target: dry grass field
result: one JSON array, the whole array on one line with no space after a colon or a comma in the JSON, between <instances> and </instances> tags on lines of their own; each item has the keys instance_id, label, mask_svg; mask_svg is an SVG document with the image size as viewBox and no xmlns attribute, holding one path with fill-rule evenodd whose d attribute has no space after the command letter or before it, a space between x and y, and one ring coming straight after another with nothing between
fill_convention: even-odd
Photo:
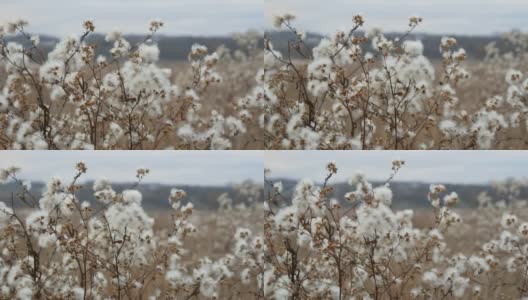
<instances>
[{"instance_id":1,"label":"dry grass field","mask_svg":"<svg viewBox=\"0 0 528 300\"><path fill-rule=\"evenodd\" d=\"M215 211L206 211L194 210L189 220L197 229L194 233L189 235L181 246L182 260L179 264L187 266L198 266L203 263L205 258L214 261L221 261L228 257L236 252L237 240L235 234L238 228L246 228L250 230L253 236L263 236L263 223L262 219L263 211L260 205L243 210ZM262 293L257 281L256 274L251 274L248 280L242 279L241 269L233 269L234 274L220 279L216 290L217 296L213 297L207 296L195 291L195 286L175 291L171 289L171 285L167 282L162 269L153 270L161 266L148 265L144 267L147 271L138 269L135 274L131 274L133 278L140 278L142 283L140 289L135 289L121 295L121 299L151 299L152 295L158 295L156 299L180 299L174 295L186 295L194 299L209 299L213 298L222 299L262 299ZM170 238L174 215L168 212L154 212L146 212L154 219L153 234L161 240ZM103 294L116 296L116 288L110 285L100 291L100 295L92 294L85 299L97 299ZM15 291L6 291L0 295L0 299L10 299L11 295L17 295ZM63 294L64 299L84 299L72 292ZM159 248L152 256L162 256L167 254L160 243ZM23 219L30 215L32 210L18 211L18 216ZM47 299L57 297L58 293L49 292L44 294ZM17 251L18 255L24 255L26 249L22 244ZM44 250L40 252L40 257L45 258L50 254ZM0 278L6 279L9 274L0 272ZM0 260L4 264L9 263L9 260ZM61 257L55 257L58 264ZM0 233L1 237L6 233ZM21 300L24 297L18 295ZM164 260L160 259L160 263Z\"/></svg>"},{"instance_id":2,"label":"dry grass field","mask_svg":"<svg viewBox=\"0 0 528 300\"><path fill-rule=\"evenodd\" d=\"M338 31L333 35L322 39L313 50L305 44L302 28L297 28L294 16L287 14L275 18L275 28L291 32L287 49L280 52L273 48L273 40L267 40L264 62L267 71L265 80L269 101L267 110L266 149L315 149L328 150L351 149L446 149L525 149L528 145L525 135L527 130L527 93L528 81L526 77L526 37L521 34L512 34L505 37L515 50L503 54L492 45L486 46L487 56L478 61L458 45L456 39L446 36L437 42L442 57L440 61L423 56L423 43L408 36L418 28L423 20L418 17L410 17L408 30L397 38L388 37L376 29L364 34L361 30L366 21L360 14L354 17L349 30Z\"/></svg>"},{"instance_id":3,"label":"dry grass field","mask_svg":"<svg viewBox=\"0 0 528 300\"><path fill-rule=\"evenodd\" d=\"M0 96L0 148L5 149L99 149L107 150L124 149L136 150L163 149L263 149L261 129L262 93L259 89L259 71L262 67L261 35L253 31L234 36L238 49L228 49L222 46L212 49L196 44L189 48L187 61L160 61L160 50L153 37L164 27L163 21L153 20L147 26L143 41L131 43L121 32L108 32L104 42L111 47L107 53L99 53L100 45L86 39L94 34L97 25L90 21L85 21L79 35L65 38L55 45L51 52L46 53L40 48L38 37L26 31L27 21L10 22L9 31L0 32L0 85L2 89Z\"/></svg>"},{"instance_id":4,"label":"dry grass field","mask_svg":"<svg viewBox=\"0 0 528 300\"><path fill-rule=\"evenodd\" d=\"M528 215L527 200L519 197L523 181L511 183L497 183L493 186L505 200L493 199L485 192L477 196L479 207L459 209L457 205L460 200L456 191L447 190L444 185L432 185L423 199L431 204L429 209L393 209L391 204L397 201L388 185L373 186L361 175L352 176L350 192L342 199L331 199L332 187L327 184L337 171L336 163L328 163L325 183L320 186L306 179L298 183L290 202L285 202L281 183L266 181L270 188L265 218L266 251L269 265L264 277L266 296L277 299L346 299L350 298L367 299L522 299L528 295ZM391 179L404 164L400 161L394 161Z\"/></svg>"},{"instance_id":5,"label":"dry grass field","mask_svg":"<svg viewBox=\"0 0 528 300\"><path fill-rule=\"evenodd\" d=\"M218 196L219 210L195 210L192 202L185 202L187 192L176 188L171 189L166 201L172 207L163 211L146 211L143 207L143 194L136 188L149 170L140 168L137 173L137 182L122 191L115 191L108 180L102 179L93 182L94 203L81 199L75 193L82 187L76 182L87 170L85 163L77 163L77 173L68 184L57 178L51 179L40 196L29 193L30 183L17 179L17 168L0 169L0 180L17 183L21 189L12 195L14 200L2 199L0 205L0 299L221 299L260 299L264 297L261 281L265 266L264 262L262 188L259 184L246 183L233 186L233 193L245 200L235 205L227 192Z\"/></svg>"}]
</instances>

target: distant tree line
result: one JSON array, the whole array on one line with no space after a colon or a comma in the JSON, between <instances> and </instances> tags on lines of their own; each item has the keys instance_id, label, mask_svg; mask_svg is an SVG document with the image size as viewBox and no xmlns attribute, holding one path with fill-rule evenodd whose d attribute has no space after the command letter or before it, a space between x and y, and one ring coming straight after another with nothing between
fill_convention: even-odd
<instances>
[{"instance_id":1,"label":"distant tree line","mask_svg":"<svg viewBox=\"0 0 528 300\"><path fill-rule=\"evenodd\" d=\"M219 196L225 193L232 199L234 206L241 203L247 203L247 198L240 194L232 186L201 186L179 185L168 185L160 184L142 183L136 189L141 192L143 197L142 206L147 210L165 210L171 207L168 201L168 197L172 188L176 188L183 189L188 195L182 201L182 205L191 201L196 209L207 210L214 210L218 208L219 204L217 200ZM12 182L4 184L0 184L0 200L10 206L11 204L11 197L14 196L21 191L20 187L15 183ZM93 195L93 182L87 182L82 184L82 188L75 194L80 201L88 201L94 205L95 199ZM32 182L30 193L38 200L46 187L45 183L41 182ZM116 192L120 192L131 187L132 183L114 183L112 186ZM15 207L28 207L16 200L13 203ZM255 199L255 201L260 201L263 199Z\"/></svg>"},{"instance_id":2,"label":"distant tree line","mask_svg":"<svg viewBox=\"0 0 528 300\"><path fill-rule=\"evenodd\" d=\"M160 49L160 60L178 61L187 60L188 53L193 44L199 44L205 46L210 50L214 50L221 46L223 46L233 51L238 50L245 51L241 49L234 37L227 36L211 37L181 36L174 36L160 35L155 37L155 41ZM87 43L97 45L96 53L99 55L107 55L113 43L106 42L103 34L94 33L86 39ZM40 46L45 53L47 53L52 50L55 44L59 42L59 38L49 35L40 35ZM123 37L133 44L142 41L145 35L126 35ZM29 41L25 38L18 36L7 39L19 43L29 47ZM259 43L262 48L263 42L263 38Z\"/></svg>"},{"instance_id":3,"label":"distant tree line","mask_svg":"<svg viewBox=\"0 0 528 300\"><path fill-rule=\"evenodd\" d=\"M392 207L398 209L430 208L430 204L427 199L427 195L429 191L430 183L418 182L407 182L395 181L390 184L393 195ZM485 192L495 201L503 200L501 195L498 195L496 190L489 184L445 184L447 191L455 191L461 200L457 206L459 208L470 208L478 206L478 197L480 193ZM344 195L348 192L355 190L355 188L344 182L340 182L332 185L333 191L330 197L340 199L344 199ZM291 199L294 192L297 181L289 179L273 179L272 182L282 181L283 187L283 195L285 199ZM520 192L519 199L528 199L528 188L524 187ZM266 184L265 189L265 200L270 191L270 187ZM373 188L384 183L372 181Z\"/></svg>"},{"instance_id":4,"label":"distant tree line","mask_svg":"<svg viewBox=\"0 0 528 300\"><path fill-rule=\"evenodd\" d=\"M419 33L413 33L406 37L407 40L421 40L424 46L424 55L429 58L434 59L442 58L439 49L440 41L443 36L447 36L454 37L460 47L465 49L468 54L468 59L483 59L486 54L485 47L490 43L495 42L498 49L504 53L512 51L514 46L506 40L500 35L478 36L464 35L443 35ZM270 31L265 34L272 40L274 49L278 50L282 53L287 53L288 40L295 40L295 36L290 31ZM307 33L304 40L306 45L311 49L319 44L319 41L326 36L315 33ZM402 36L402 33L385 33L385 36L390 39ZM360 32L355 35L361 36L365 33ZM295 56L295 50L291 53ZM374 50L369 47L368 51Z\"/></svg>"}]
</instances>

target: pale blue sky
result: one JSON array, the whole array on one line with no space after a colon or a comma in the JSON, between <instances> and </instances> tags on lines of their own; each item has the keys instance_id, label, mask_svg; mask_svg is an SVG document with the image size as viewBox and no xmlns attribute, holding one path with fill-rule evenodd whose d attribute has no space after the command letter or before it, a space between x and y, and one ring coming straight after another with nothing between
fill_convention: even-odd
<instances>
[{"instance_id":1,"label":"pale blue sky","mask_svg":"<svg viewBox=\"0 0 528 300\"><path fill-rule=\"evenodd\" d=\"M52 34L62 36L80 33L82 21L86 19L94 19L97 31L106 32L117 28L126 33L147 33L149 19L161 18L166 24L160 33L175 35L223 35L235 32L240 32L250 29L262 29L264 21L263 6L263 0L0 0L0 23L20 17L27 19L30 23L29 30L33 32Z\"/></svg>"},{"instance_id":2,"label":"pale blue sky","mask_svg":"<svg viewBox=\"0 0 528 300\"><path fill-rule=\"evenodd\" d=\"M266 28L270 28L272 23L272 16L289 12L299 17L296 23L300 29L328 34L338 29L346 29L350 27L352 16L359 13L365 16L365 28L380 27L387 31L403 31L407 29L409 16L415 15L423 17L424 21L417 30L421 32L436 33L481 34L489 34L508 31L515 28L524 30L528 30L528 0L353 0L265 0Z\"/></svg>"},{"instance_id":3,"label":"pale blue sky","mask_svg":"<svg viewBox=\"0 0 528 300\"><path fill-rule=\"evenodd\" d=\"M149 168L152 172L145 178L145 182L156 182L170 184L208 185L224 185L230 183L235 183L250 179L256 182L262 182L263 174L263 151L257 151L0 151L0 168L4 168L14 165L22 168L20 175L21 178L32 180L48 180L53 176L59 176L65 180L70 179L75 175L74 167L78 161L83 161L87 164L88 172L81 178L88 179L94 179L105 177L116 182L130 182L135 181L136 169L141 168Z\"/></svg>"},{"instance_id":4,"label":"pale blue sky","mask_svg":"<svg viewBox=\"0 0 528 300\"><path fill-rule=\"evenodd\" d=\"M335 161L339 169L334 181L345 181L359 171L365 174L370 180L386 180L391 172L392 160L397 159L403 159L406 163L396 177L396 180L411 181L419 181L433 183L486 183L492 180L506 179L510 177L521 178L528 177L528 151L273 151L269 151L264 154L265 160L265 167L271 169L273 177L281 177L297 179L309 178L316 181L322 181L326 175L325 167L328 162Z\"/></svg>"}]
</instances>

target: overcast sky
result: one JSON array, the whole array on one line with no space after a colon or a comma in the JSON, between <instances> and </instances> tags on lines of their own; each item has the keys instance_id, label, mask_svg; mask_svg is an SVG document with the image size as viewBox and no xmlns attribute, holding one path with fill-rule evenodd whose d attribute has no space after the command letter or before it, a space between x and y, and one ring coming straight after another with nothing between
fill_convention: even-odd
<instances>
[{"instance_id":1,"label":"overcast sky","mask_svg":"<svg viewBox=\"0 0 528 300\"><path fill-rule=\"evenodd\" d=\"M359 13L365 15L366 27L380 27L387 31L403 31L407 29L409 16L415 15L423 17L424 21L416 31L432 33L487 34L508 31L515 28L528 31L528 0L353 0L265 0L266 28L270 28L272 23L272 16L289 12L295 14L298 19L295 23L299 29L329 34L338 29L346 29L350 27L352 16Z\"/></svg>"},{"instance_id":2,"label":"overcast sky","mask_svg":"<svg viewBox=\"0 0 528 300\"><path fill-rule=\"evenodd\" d=\"M251 179L258 182L262 180L264 166L272 170L272 177L284 177L298 180L306 177L320 182L326 174L325 166L328 161L336 161L339 169L335 181L344 181L358 172L364 172L370 180L384 180L389 176L393 159L402 159L406 161L405 167L396 175L396 180L436 183L485 183L510 177L523 178L528 177L528 151L269 151L265 152L261 151L1 151L0 169L13 165L21 167L20 178L35 180L49 180L53 175L69 180L75 173L74 167L77 161L85 161L89 169L84 179L95 179L103 176L117 182L127 182L134 181L137 168L150 168L151 174L146 177L145 182L157 182L169 184L220 185Z\"/></svg>"},{"instance_id":3,"label":"overcast sky","mask_svg":"<svg viewBox=\"0 0 528 300\"><path fill-rule=\"evenodd\" d=\"M22 168L19 177L23 179L47 181L53 176L58 176L66 180L71 179L75 174L74 166L80 161L87 163L88 171L82 178L87 179L94 179L105 177L115 182L134 182L137 168L149 168L151 173L145 178L144 182L156 182L170 184L208 185L224 185L230 183L235 183L250 179L256 182L262 182L263 174L263 152L259 151L1 151L0 168L4 168L15 165Z\"/></svg>"},{"instance_id":4,"label":"overcast sky","mask_svg":"<svg viewBox=\"0 0 528 300\"><path fill-rule=\"evenodd\" d=\"M166 22L166 26L161 32L166 34L221 35L253 29L271 28L272 15L290 12L298 16L297 27L307 30L329 34L336 30L350 28L352 15L359 13L363 14L367 20L366 27L381 27L388 31L402 31L406 29L408 17L412 15L423 16L424 22L419 28L420 32L471 34L487 34L508 31L515 28L528 31L528 1L524 0L339 0L73 0L0 0L0 21L4 22L20 17L30 20L30 31L64 36L70 34L78 34L81 30L81 22L85 19L94 19L98 31L105 32L117 28L127 33L145 33L148 21L154 18L160 18Z\"/></svg>"},{"instance_id":5,"label":"overcast sky","mask_svg":"<svg viewBox=\"0 0 528 300\"><path fill-rule=\"evenodd\" d=\"M263 0L0 0L0 21L4 22L20 17L27 19L30 23L29 31L34 32L52 34L60 36L80 33L82 21L86 19L94 19L97 31L106 32L117 28L126 33L147 33L149 19L161 18L166 24L160 33L175 35L224 35L235 32L241 32L250 29L262 29L264 20L263 7Z\"/></svg>"},{"instance_id":6,"label":"overcast sky","mask_svg":"<svg viewBox=\"0 0 528 300\"><path fill-rule=\"evenodd\" d=\"M363 172L370 180L386 180L390 174L393 159L405 159L405 165L396 176L395 180L408 181L419 181L431 183L487 183L492 180L499 180L513 177L518 178L528 177L528 151L269 151L264 154L265 158L265 167L271 170L272 177L290 178L298 180L308 178L321 183L326 175L325 165L331 161L335 161L339 170L333 182L345 181L358 172Z\"/></svg>"}]
</instances>

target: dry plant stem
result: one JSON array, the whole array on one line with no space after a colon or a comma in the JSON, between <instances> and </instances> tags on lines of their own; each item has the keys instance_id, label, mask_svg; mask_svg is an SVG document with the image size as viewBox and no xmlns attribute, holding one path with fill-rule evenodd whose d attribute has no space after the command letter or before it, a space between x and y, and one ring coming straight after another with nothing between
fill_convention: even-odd
<instances>
[{"instance_id":1,"label":"dry plant stem","mask_svg":"<svg viewBox=\"0 0 528 300\"><path fill-rule=\"evenodd\" d=\"M85 163L81 162L76 165L76 173L67 185L57 178L51 179L39 200L30 194L30 183L20 180L16 175L18 168L0 169L0 181L10 180L20 186L20 193L13 194L10 205L0 201L0 245L3 250L0 256L1 297L25 299L69 298L82 299L96 299L107 297L118 299L140 299L152 297L173 298L217 298L234 299L242 297L263 298L264 246L257 224L253 224L258 231L255 235L246 227L259 211L262 188L249 183L235 186L237 192L249 198L243 206L234 208L231 199L224 195L217 200L227 205L215 214L208 213L208 219L215 218L214 226L226 227L220 236L224 239L225 253L212 253L210 257L189 255L198 249L187 249L188 245L203 240L208 231L192 224L190 220L193 209L192 203L183 203L186 193L178 189L172 189L168 201L173 210L171 218L161 231L153 231L154 220L141 208L141 194L136 188L148 173L149 169L138 169L136 182L120 193L115 192L107 180L96 180L93 188L98 207L78 198L78 192L82 187L77 182L88 169ZM20 205L28 205L23 211ZM29 199L36 202L36 206Z\"/></svg>"},{"instance_id":2,"label":"dry plant stem","mask_svg":"<svg viewBox=\"0 0 528 300\"><path fill-rule=\"evenodd\" d=\"M515 198L520 188L526 186L526 182L515 182L510 185L497 184L497 191L507 191L504 198L517 199L506 206L502 203L493 204L485 193L478 196L481 207L476 210L464 213L464 217L470 217L466 224L454 209L459 199L455 192L448 193L444 185L431 185L427 198L432 207L433 220L426 216L427 222L420 227L413 226L413 214L411 210L398 211L391 209L392 197L389 184L406 162L394 160L391 174L384 183L374 187L364 179L364 175L356 175L351 179L352 191L345 195L345 200L331 198L332 188L329 182L338 171L336 164L332 162L327 165L328 172L320 186L306 180L301 181L295 188L291 198L284 196L281 183L272 181L266 173L265 181L267 189L265 220L265 241L267 245L266 259L268 266L265 284L268 288L265 294L271 298L284 297L292 299L322 298L345 299L352 297L378 299L440 299L495 298L499 295L516 298L526 294L526 253L528 237L528 222L522 222L509 211L518 211L526 201ZM467 235L475 235L475 230L487 230L486 234L478 232L478 247L468 246ZM456 239L461 239L462 245L457 245Z\"/></svg>"},{"instance_id":3,"label":"dry plant stem","mask_svg":"<svg viewBox=\"0 0 528 300\"><path fill-rule=\"evenodd\" d=\"M188 56L189 61L184 67L176 68L177 74L171 74L172 70L158 66L159 50L155 42L155 35L164 23L157 20L151 21L148 34L140 41L132 45L118 32L111 32L106 37L106 42L114 44L109 54L97 55L97 44L89 44L89 38L96 28L92 21L84 21L85 30L80 36L67 38L58 43L46 56L38 45L39 37L27 34L24 29L27 22L20 20L9 24L0 31L0 67L5 70L5 78L0 95L0 147L4 149L153 149L210 149L255 148L264 140L257 138L263 124L255 124L254 120L262 117L262 95L259 71L261 64L262 49L258 49L258 37L250 32L235 37L242 48L238 51L228 51L221 46L216 52L210 52L205 46L193 45ZM24 37L31 46L26 46L9 40L11 35ZM238 86L231 83L231 75L244 85ZM221 74L220 68L226 69L227 73Z\"/></svg>"},{"instance_id":4,"label":"dry plant stem","mask_svg":"<svg viewBox=\"0 0 528 300\"><path fill-rule=\"evenodd\" d=\"M366 33L359 33L365 19L361 16L354 16L350 30L337 32L332 37L322 38L318 45L312 49L307 46L304 35L293 26L294 16L288 14L274 18L276 28L288 30L294 37L284 44L283 54L274 48L268 34L265 40L265 88L268 101L265 111L265 144L267 149L493 149L501 148L521 149L526 146L520 137L526 129L528 79L512 66L521 68L525 57L523 53L516 53L514 58L507 55L495 57L493 62L486 60L482 64L504 64L498 72L493 66L488 69L506 79L499 79L500 89L504 94L488 93L483 96L472 96L466 86L477 83L466 70L475 64L465 62L467 54L464 49L457 48L456 40L449 37L442 37L439 47L442 58L441 63L433 62L423 55L423 43L411 39L412 32L423 20L418 17L410 17L408 29L400 37L388 38L381 32L376 30ZM512 41L524 46L521 37L513 37ZM488 51L498 51L491 44ZM478 94L474 88L472 94Z\"/></svg>"}]
</instances>

